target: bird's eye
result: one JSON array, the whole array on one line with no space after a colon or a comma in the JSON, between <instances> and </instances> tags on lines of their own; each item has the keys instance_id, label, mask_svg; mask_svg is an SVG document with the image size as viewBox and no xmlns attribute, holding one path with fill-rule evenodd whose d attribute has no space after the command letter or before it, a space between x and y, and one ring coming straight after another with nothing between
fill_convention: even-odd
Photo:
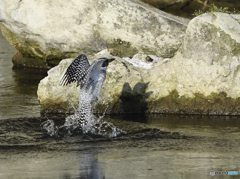
<instances>
[{"instance_id":1,"label":"bird's eye","mask_svg":"<svg viewBox=\"0 0 240 179\"><path fill-rule=\"evenodd\" d=\"M107 60L103 62L102 67L107 67L108 65L108 60Z\"/></svg>"}]
</instances>

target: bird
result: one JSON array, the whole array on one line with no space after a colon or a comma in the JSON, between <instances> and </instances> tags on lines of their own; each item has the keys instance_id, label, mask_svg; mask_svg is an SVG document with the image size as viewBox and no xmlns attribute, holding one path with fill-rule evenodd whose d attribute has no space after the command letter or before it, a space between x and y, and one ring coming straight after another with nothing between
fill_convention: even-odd
<instances>
[{"instance_id":1,"label":"bird","mask_svg":"<svg viewBox=\"0 0 240 179\"><path fill-rule=\"evenodd\" d=\"M110 62L111 62L116 59L112 58L110 59L104 58L100 58L95 61L90 65L86 55L82 54L76 57L74 61L70 64L62 78L60 82L61 85L65 86L72 83L77 82L77 86L80 86L80 94L83 93L87 94L90 98L90 102L96 101L100 93L101 89L106 77L106 70Z\"/></svg>"},{"instance_id":2,"label":"bird","mask_svg":"<svg viewBox=\"0 0 240 179\"><path fill-rule=\"evenodd\" d=\"M74 116L73 118L69 117L70 123L70 127L66 119L66 125L71 128L71 125L74 129L77 126L81 126L83 131L88 131L95 125L96 121L92 113L92 103L97 100L106 77L106 70L110 62L114 61L114 58L109 59L105 58L100 58L95 61L90 65L86 55L82 54L77 56L75 60L69 65L61 80L59 84L65 86L72 83L77 82L77 86L80 86L79 104L79 108L75 112L76 116L78 116L76 122Z\"/></svg>"},{"instance_id":3,"label":"bird","mask_svg":"<svg viewBox=\"0 0 240 179\"><path fill-rule=\"evenodd\" d=\"M71 134L73 130L80 128L82 133L86 133L90 132L96 133L99 126L103 125L96 125L100 123L101 118L95 117L92 111L92 103L98 100L102 86L106 78L106 71L109 63L116 59L112 58L109 59L105 58L100 58L95 61L90 65L86 55L82 54L77 56L75 60L69 65L66 71L63 75L60 81L61 85L65 86L69 84L77 82L77 87L80 86L79 103L79 107L75 110L75 114L67 117L65 123L62 127L68 129Z\"/></svg>"}]
</instances>

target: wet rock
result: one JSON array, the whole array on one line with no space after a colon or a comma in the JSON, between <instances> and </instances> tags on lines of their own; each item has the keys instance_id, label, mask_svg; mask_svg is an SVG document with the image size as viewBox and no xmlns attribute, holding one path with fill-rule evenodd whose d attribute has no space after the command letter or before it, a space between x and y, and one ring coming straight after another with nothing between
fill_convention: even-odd
<instances>
[{"instance_id":1,"label":"wet rock","mask_svg":"<svg viewBox=\"0 0 240 179\"><path fill-rule=\"evenodd\" d=\"M49 0L40 2L36 0L30 1L23 1L15 0L10 2L3 0L0 4L0 13L1 29L3 34L12 46L13 45L24 58L35 59L48 66L56 65L61 59L78 56L79 52L87 54L92 54L107 48L115 55L122 56L131 56L139 52L158 55L164 57L172 57L176 52L181 44L189 20L176 17L172 15L165 13L146 4L138 1L128 0L121 1L115 0L105 0L97 1L93 0L75 1L53 1Z\"/></svg>"},{"instance_id":2,"label":"wet rock","mask_svg":"<svg viewBox=\"0 0 240 179\"><path fill-rule=\"evenodd\" d=\"M238 32L240 31L240 15L232 15L220 13L208 13L195 18L189 23L183 45L176 55L170 59L169 58L153 62L143 61L147 56L142 55L138 55L139 58L144 57L143 59L129 58L124 58L114 57L117 59L110 64L107 73L107 77L104 84L99 98L95 106L94 112L102 113L105 111L108 113L141 113L145 112L154 113L210 114L219 115L235 115L240 114L240 75L239 71L240 47L240 37ZM79 90L75 84L65 87L59 86L59 80L67 67L73 59L70 59L61 61L60 65L50 70L48 76L40 82L38 89L38 98L43 108L42 112L63 110L61 111L69 111L72 109L71 104L76 105L78 102L78 94ZM91 58L96 60L100 55L96 55Z\"/></svg>"}]
</instances>

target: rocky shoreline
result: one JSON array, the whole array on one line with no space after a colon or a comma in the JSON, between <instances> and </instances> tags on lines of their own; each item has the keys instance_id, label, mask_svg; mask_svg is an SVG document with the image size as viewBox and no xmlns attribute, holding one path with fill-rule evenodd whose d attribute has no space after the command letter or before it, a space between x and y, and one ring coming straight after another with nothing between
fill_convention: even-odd
<instances>
[{"instance_id":1,"label":"rocky shoreline","mask_svg":"<svg viewBox=\"0 0 240 179\"><path fill-rule=\"evenodd\" d=\"M62 60L59 65L49 70L48 76L41 81L38 88L38 97L43 113L56 113L73 112L74 107L78 104L79 89L73 84L67 87L60 86L59 81L66 68L77 54L86 53L91 62L100 57L113 57L117 60L110 64L107 73L107 77L99 98L95 106L94 113L101 113L155 113L199 114L210 115L240 115L240 76L239 72L240 58L240 15L220 13L209 13L198 16L191 21L170 15L138 1L127 0L120 4L116 5L119 1L113 1L105 3L101 1L94 5L81 1L81 9L75 9L63 17L57 17L57 12L47 5L48 1L41 2L40 7L32 16L26 16L28 4L18 2L14 12L20 16L8 15L14 7L10 6L0 13L1 30L6 38L17 50L14 57L15 61L24 59L21 63L27 66L27 62L35 60L33 67L39 67L46 68L55 64L65 57L73 57ZM74 7L70 2L66 7L62 8L61 4L55 4L55 10L61 7L64 12L69 12L69 8ZM60 18L68 18L69 26L62 25ZM79 24L76 20L76 13L82 13ZM60 21L50 26L50 22L57 22L56 18ZM54 15L54 19L47 19ZM33 5L37 1L31 1Z\"/></svg>"}]
</instances>

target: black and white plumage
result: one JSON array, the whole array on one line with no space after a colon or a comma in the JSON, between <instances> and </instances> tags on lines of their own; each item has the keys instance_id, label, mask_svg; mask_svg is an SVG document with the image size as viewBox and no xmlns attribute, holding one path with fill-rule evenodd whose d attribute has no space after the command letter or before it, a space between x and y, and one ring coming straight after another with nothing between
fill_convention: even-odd
<instances>
[{"instance_id":1,"label":"black and white plumage","mask_svg":"<svg viewBox=\"0 0 240 179\"><path fill-rule=\"evenodd\" d=\"M98 119L92 114L92 102L97 100L106 77L106 70L110 62L114 60L114 59L99 58L90 65L86 56L82 54L80 55L70 64L62 78L59 84L66 85L72 83L77 82L77 86L80 86L79 104L79 108L76 110L74 115L67 118L64 125L71 128L76 128L76 125L81 127L84 134L85 133L94 129L93 126L98 123Z\"/></svg>"},{"instance_id":2,"label":"black and white plumage","mask_svg":"<svg viewBox=\"0 0 240 179\"><path fill-rule=\"evenodd\" d=\"M115 59L112 59L100 58L94 62L90 65L87 58L84 54L82 54L77 57L70 65L67 69L60 83L60 84L65 85L67 85L74 82L77 82L77 86L79 86L80 84L81 93L87 93L92 96L91 97L91 102L95 101L100 93L101 88L106 77L106 70L109 63Z\"/></svg>"},{"instance_id":3,"label":"black and white plumage","mask_svg":"<svg viewBox=\"0 0 240 179\"><path fill-rule=\"evenodd\" d=\"M67 69L67 70L64 75L60 83L60 84L64 86L74 82L78 82L77 85L78 86L79 86L79 82L81 82L86 74L87 70L90 66L89 62L86 56L82 54L81 54L73 61Z\"/></svg>"}]
</instances>

